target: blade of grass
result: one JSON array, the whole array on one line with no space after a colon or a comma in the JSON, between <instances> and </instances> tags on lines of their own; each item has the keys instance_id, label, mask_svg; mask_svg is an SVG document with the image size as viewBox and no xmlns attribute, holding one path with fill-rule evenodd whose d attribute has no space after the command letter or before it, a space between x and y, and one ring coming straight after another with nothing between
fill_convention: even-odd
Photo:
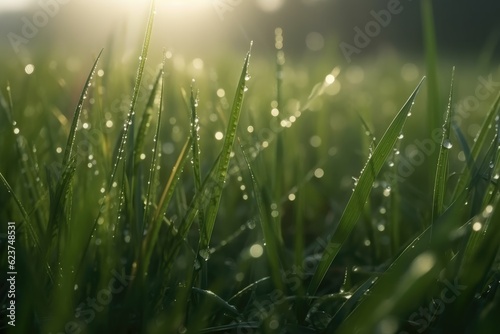
<instances>
[{"instance_id":1,"label":"blade of grass","mask_svg":"<svg viewBox=\"0 0 500 334\"><path fill-rule=\"evenodd\" d=\"M201 191L202 181L200 165L200 159L199 136L199 119L197 114L198 100L198 93L194 95L193 87L191 87L190 103L191 115L191 135L193 139L192 143L193 163L193 167L195 179L195 183L196 191ZM203 215L200 216L203 217Z\"/></svg>"},{"instance_id":2,"label":"blade of grass","mask_svg":"<svg viewBox=\"0 0 500 334\"><path fill-rule=\"evenodd\" d=\"M40 243L36 232L30 222L30 218L22 203L10 185L1 172L0 173L0 178L5 187L14 200L20 211L25 223L27 227L28 234L30 237L33 244L38 251L41 251Z\"/></svg>"},{"instance_id":3,"label":"blade of grass","mask_svg":"<svg viewBox=\"0 0 500 334\"><path fill-rule=\"evenodd\" d=\"M64 154L62 165L67 166L72 155L74 148L75 141L76 137L76 133L81 113L83 108L83 104L86 98L90 84L103 51L101 50L94 63L85 83L84 87L81 93L74 115L67 143Z\"/></svg>"},{"instance_id":4,"label":"blade of grass","mask_svg":"<svg viewBox=\"0 0 500 334\"><path fill-rule=\"evenodd\" d=\"M319 287L331 264L350 234L356 224L371 190L374 181L392 151L393 147L397 141L419 90L424 79L422 79L403 107L396 116L378 144L362 172L346 207L341 217L337 228L329 242L323 254L320 262L309 285L308 292L310 295L314 295Z\"/></svg>"},{"instance_id":5,"label":"blade of grass","mask_svg":"<svg viewBox=\"0 0 500 334\"><path fill-rule=\"evenodd\" d=\"M474 171L470 165L471 162L474 167L474 161L478 160L479 155L484 148L484 145L488 136L491 131L491 126L495 118L498 114L500 106L500 92L495 101L488 112L480 129L474 140L474 143L470 154L471 158L470 160L469 167L465 166L462 171L456 185L453 196L453 199L455 199L457 195L463 191L469 182ZM469 158L467 161L469 162Z\"/></svg>"},{"instance_id":6,"label":"blade of grass","mask_svg":"<svg viewBox=\"0 0 500 334\"><path fill-rule=\"evenodd\" d=\"M368 295L363 298L353 311L342 323L336 333L352 333L354 327L360 333L370 333L381 320L391 316L399 316L412 309L417 308L421 299L416 297L422 295L436 283L440 271L449 260L446 256L443 260L443 254L452 247L453 243L463 237L463 233L460 233L461 225L459 218L464 210L464 202L471 192L463 192L459 198L439 217L432 232L435 236L430 243L431 228L429 227L411 242L406 248L391 264L384 274L375 282ZM387 291L392 291L389 296Z\"/></svg>"},{"instance_id":7,"label":"blade of grass","mask_svg":"<svg viewBox=\"0 0 500 334\"><path fill-rule=\"evenodd\" d=\"M202 235L200 239L200 250L208 248L218 212L224 184L226 179L231 154L235 139L240 116L241 112L244 94L246 90L246 84L248 73L251 47L246 57L236 91L232 107L224 142L215 177L216 177L215 183L212 192L205 218L206 218L202 227Z\"/></svg>"},{"instance_id":8,"label":"blade of grass","mask_svg":"<svg viewBox=\"0 0 500 334\"><path fill-rule=\"evenodd\" d=\"M270 203L265 203L260 193L266 190L261 188L254 174L248 158L242 147L241 148L242 152L248 168L252 182L253 191L257 202L260 216L260 223L266 244L266 253L271 271L271 277L276 287L282 291L283 291L283 284L281 276L280 251L279 247L280 245L276 232L272 225L273 221L270 213L268 209L270 207Z\"/></svg>"},{"instance_id":9,"label":"blade of grass","mask_svg":"<svg viewBox=\"0 0 500 334\"><path fill-rule=\"evenodd\" d=\"M136 167L141 160L140 156L144 151L144 147L146 135L149 128L155 101L158 93L159 84L163 74L163 69L160 69L155 80L152 88L151 88L149 97L140 123L137 135L135 142L134 151L134 156L133 160Z\"/></svg>"},{"instance_id":10,"label":"blade of grass","mask_svg":"<svg viewBox=\"0 0 500 334\"><path fill-rule=\"evenodd\" d=\"M116 175L120 161L122 160L125 153L125 148L132 124L134 123L136 107L144 73L145 64L147 59L149 48L152 32L155 13L155 0L151 0L151 4L147 26L142 49L141 55L139 58L139 65L134 86L132 98L129 110L123 129L124 130L119 143L117 154L112 170L108 187L109 187L110 191Z\"/></svg>"},{"instance_id":11,"label":"blade of grass","mask_svg":"<svg viewBox=\"0 0 500 334\"><path fill-rule=\"evenodd\" d=\"M191 145L192 138L189 137L183 147L174 166L173 166L172 171L165 187L156 210L153 216L153 220L149 226L146 237L143 242L140 261L142 269L141 275L145 274L149 265L153 251L157 241L159 232L162 225L163 217L174 193L175 188L177 184L190 151L189 148Z\"/></svg>"},{"instance_id":12,"label":"blade of grass","mask_svg":"<svg viewBox=\"0 0 500 334\"><path fill-rule=\"evenodd\" d=\"M138 247L143 235L145 221L141 219L144 217L143 194L143 188L140 181L142 180L142 163L141 155L144 154L145 141L149 128L155 101L158 94L159 83L162 76L163 70L160 69L157 75L152 88L143 114L141 120L137 134L135 138L133 150L133 164L131 174L129 176L130 196L133 196L131 204L128 204L130 217L134 217L135 225L135 234L134 239ZM132 127L130 132L133 132Z\"/></svg>"},{"instance_id":13,"label":"blade of grass","mask_svg":"<svg viewBox=\"0 0 500 334\"><path fill-rule=\"evenodd\" d=\"M142 49L141 55L139 59L139 65L134 86L133 94L128 115L121 133L121 136L116 147L116 152L108 184L108 194L111 194L113 189L113 185L118 169L120 163L123 159L124 149L127 142L127 138L130 128L130 126L134 120L135 110L138 98L143 76L145 65L147 58L154 20L155 10L155 0L151 0L151 4L147 26ZM87 245L83 252L78 270L82 269L81 268L87 252L88 252L92 236L95 231L106 201L103 201L98 214L94 221L92 228L89 232Z\"/></svg>"},{"instance_id":14,"label":"blade of grass","mask_svg":"<svg viewBox=\"0 0 500 334\"><path fill-rule=\"evenodd\" d=\"M435 176L433 199L432 219L431 223L437 219L440 216L444 209L444 201L448 176L448 169L449 151L452 145L450 141L451 119L451 112L453 100L453 90L455 69L453 68L449 98L448 105L443 126L443 133L439 152L437 168Z\"/></svg>"},{"instance_id":15,"label":"blade of grass","mask_svg":"<svg viewBox=\"0 0 500 334\"><path fill-rule=\"evenodd\" d=\"M149 178L146 197L145 201L145 205L143 221L148 223L152 218L150 212L150 208L155 198L154 191L156 185L155 182L157 171L158 161L159 143L159 139L161 127L161 117L163 105L164 88L163 83L164 71L164 62L163 64L161 73L160 88L160 102L157 114L157 124L154 137L154 147L153 147L151 163L149 173Z\"/></svg>"}]
</instances>

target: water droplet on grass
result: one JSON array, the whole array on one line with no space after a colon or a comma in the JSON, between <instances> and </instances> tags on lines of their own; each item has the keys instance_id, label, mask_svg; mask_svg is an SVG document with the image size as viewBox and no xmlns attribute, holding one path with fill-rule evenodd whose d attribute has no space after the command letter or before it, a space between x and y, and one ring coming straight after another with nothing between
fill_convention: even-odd
<instances>
[{"instance_id":1,"label":"water droplet on grass","mask_svg":"<svg viewBox=\"0 0 500 334\"><path fill-rule=\"evenodd\" d=\"M443 147L446 149L451 149L453 146L449 139L445 139L443 142Z\"/></svg>"},{"instance_id":2,"label":"water droplet on grass","mask_svg":"<svg viewBox=\"0 0 500 334\"><path fill-rule=\"evenodd\" d=\"M210 253L209 249L203 249L199 251L199 253L200 257L204 259L206 262L210 257Z\"/></svg>"},{"instance_id":3,"label":"water droplet on grass","mask_svg":"<svg viewBox=\"0 0 500 334\"><path fill-rule=\"evenodd\" d=\"M255 220L251 219L253 220L249 220L246 224L248 228L252 230L253 229L256 227L256 223Z\"/></svg>"},{"instance_id":4,"label":"water droplet on grass","mask_svg":"<svg viewBox=\"0 0 500 334\"><path fill-rule=\"evenodd\" d=\"M354 182L354 186L356 186L358 182L358 179L354 177L352 177L352 178Z\"/></svg>"}]
</instances>

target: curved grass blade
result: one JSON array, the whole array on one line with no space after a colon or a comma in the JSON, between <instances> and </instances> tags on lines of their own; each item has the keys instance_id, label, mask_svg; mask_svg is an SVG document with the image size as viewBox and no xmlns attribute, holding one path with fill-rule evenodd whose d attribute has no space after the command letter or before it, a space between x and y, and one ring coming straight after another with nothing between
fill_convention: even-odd
<instances>
[{"instance_id":1,"label":"curved grass blade","mask_svg":"<svg viewBox=\"0 0 500 334\"><path fill-rule=\"evenodd\" d=\"M143 188L141 185L139 180L143 180L143 169L141 156L144 152L145 141L150 125L154 104L157 96L160 79L161 79L163 70L160 69L157 75L152 88L151 88L147 103L143 114L141 120L137 134L134 138L130 138L130 142L133 147L133 153L132 164L129 165L129 183L131 200L128 205L129 213L130 217L134 217L136 241L140 242L143 234L145 221L143 220L144 216L143 195ZM132 135L134 125L133 123L130 132Z\"/></svg>"},{"instance_id":2,"label":"curved grass blade","mask_svg":"<svg viewBox=\"0 0 500 334\"><path fill-rule=\"evenodd\" d=\"M365 296L366 292L371 288L378 278L379 277L370 277L360 286L356 290L342 305L335 314L330 321L325 331L327 333L335 333L337 329L348 315L355 307L358 302Z\"/></svg>"},{"instance_id":3,"label":"curved grass blade","mask_svg":"<svg viewBox=\"0 0 500 334\"><path fill-rule=\"evenodd\" d=\"M213 309L215 305L216 306L220 307L221 309L226 311L236 317L238 317L240 314L235 306L226 301L222 298L213 292L208 290L205 290L194 287L192 287L192 291L207 299L207 303L211 303L212 305L213 306L209 309Z\"/></svg>"},{"instance_id":4,"label":"curved grass blade","mask_svg":"<svg viewBox=\"0 0 500 334\"><path fill-rule=\"evenodd\" d=\"M129 111L123 129L124 130L119 143L117 155L112 170L109 184L108 186L110 191L118 169L118 166L123 157L131 127L134 122L135 116L135 111L143 77L145 65L147 58L151 38L155 12L155 0L152 0L146 31L141 54L135 82Z\"/></svg>"},{"instance_id":5,"label":"curved grass blade","mask_svg":"<svg viewBox=\"0 0 500 334\"><path fill-rule=\"evenodd\" d=\"M22 203L13 190L10 185L1 172L0 173L0 178L5 187L16 203L21 213L25 223L27 227L28 233L30 236L31 240L37 249L40 250L40 244L37 235L30 222L30 220L29 216Z\"/></svg>"},{"instance_id":6,"label":"curved grass blade","mask_svg":"<svg viewBox=\"0 0 500 334\"><path fill-rule=\"evenodd\" d=\"M500 92L495 101L492 105L476 137L475 137L473 146L470 155L471 156L470 163L468 159L469 169L466 165L462 171L456 185L453 196L453 199L465 189L471 178L474 173L474 171L470 165L472 163L473 165L475 160L476 162L479 156L484 147L487 137L491 130L491 126L495 119L498 114L500 107Z\"/></svg>"},{"instance_id":7,"label":"curved grass blade","mask_svg":"<svg viewBox=\"0 0 500 334\"><path fill-rule=\"evenodd\" d=\"M161 125L161 117L163 105L163 100L164 90L163 81L164 71L163 73L163 66L160 72L161 76L158 78L161 78L160 93L160 102L157 115L157 124L155 133L154 138L154 144L149 174L149 178L147 192L146 196L144 213L143 222L148 222L153 217L150 217L150 208L154 198L154 191L155 183L157 167L157 154L159 150L159 140Z\"/></svg>"},{"instance_id":8,"label":"curved grass blade","mask_svg":"<svg viewBox=\"0 0 500 334\"><path fill-rule=\"evenodd\" d=\"M253 190L259 210L261 226L266 244L266 253L269 263L271 272L271 276L276 287L282 291L284 287L281 276L281 264L279 255L280 253L280 243L278 239L277 232L272 226L273 222L270 218L272 214L266 209L270 207L270 203L265 203L261 195L261 191L265 193L265 189L261 189L254 174L247 156L242 147L241 148L251 177Z\"/></svg>"},{"instance_id":9,"label":"curved grass blade","mask_svg":"<svg viewBox=\"0 0 500 334\"><path fill-rule=\"evenodd\" d=\"M469 195L468 191L462 193L459 197L436 221L433 230L430 226L411 242L406 248L392 263L382 276L375 282L368 295L362 299L355 309L342 323L336 333L352 333L355 328L361 333L370 333L381 320L393 315L403 315L406 311L416 308L420 302L420 296L430 289L435 284L440 272L449 260L449 258L442 258L454 243L465 235L460 232L463 228L459 218L463 214L464 208L463 202ZM431 240L431 233L436 236Z\"/></svg>"},{"instance_id":10,"label":"curved grass blade","mask_svg":"<svg viewBox=\"0 0 500 334\"><path fill-rule=\"evenodd\" d=\"M140 263L142 264L143 275L147 271L153 251L157 241L159 232L162 225L163 217L166 210L174 193L175 188L177 184L190 151L188 148L191 146L192 137L189 137L182 149L176 162L172 169L172 171L160 199L159 203L147 232L147 236L143 243L143 249Z\"/></svg>"},{"instance_id":11,"label":"curved grass blade","mask_svg":"<svg viewBox=\"0 0 500 334\"><path fill-rule=\"evenodd\" d=\"M119 163L123 158L125 146L127 142L127 137L130 129L130 125L133 123L137 101L144 71L145 63L147 58L152 31L155 12L155 0L151 0L151 6L144 40L135 82L134 87L133 95L128 115L125 123L122 129L121 136L118 142L116 154L114 160L110 178L108 185L108 193L111 193L113 188L113 183L117 173ZM105 204L104 200L98 214L94 221L92 228L89 232L87 245L84 249L78 269L81 269L83 262L88 251L92 236L98 225L98 221L101 216L102 209Z\"/></svg>"},{"instance_id":12,"label":"curved grass blade","mask_svg":"<svg viewBox=\"0 0 500 334\"><path fill-rule=\"evenodd\" d=\"M315 272L308 289L310 296L315 294L331 264L354 228L372 188L373 183L376 177L382 168L386 160L392 152L393 147L397 141L416 97L424 79L424 77L417 86L405 104L396 116L385 133L362 171L356 186L342 215L337 228L323 253L322 258Z\"/></svg>"},{"instance_id":13,"label":"curved grass blade","mask_svg":"<svg viewBox=\"0 0 500 334\"><path fill-rule=\"evenodd\" d=\"M163 74L163 69L160 69L155 80L148 99L139 127L137 135L135 142L134 151L134 166L137 166L140 161L141 161L140 156L144 149L145 138L146 138L148 127L149 129L155 100L157 95L159 84Z\"/></svg>"},{"instance_id":14,"label":"curved grass blade","mask_svg":"<svg viewBox=\"0 0 500 334\"><path fill-rule=\"evenodd\" d=\"M193 161L192 159L195 179L195 183L196 191L201 191L202 182L200 164L200 158L199 135L199 119L197 114L198 100L198 92L196 95L194 92L193 87L191 87L191 93L189 101L189 105L191 112L191 135L193 139L192 145Z\"/></svg>"},{"instance_id":15,"label":"curved grass blade","mask_svg":"<svg viewBox=\"0 0 500 334\"><path fill-rule=\"evenodd\" d=\"M236 91L232 107L224 142L216 172L214 185L205 218L206 218L202 227L202 234L200 242L200 249L204 249L208 248L213 230L222 194L223 188L227 175L230 159L231 152L235 141L237 129L241 112L244 94L246 90L246 84L248 72L251 48L250 49L246 56L245 60Z\"/></svg>"},{"instance_id":16,"label":"curved grass blade","mask_svg":"<svg viewBox=\"0 0 500 334\"><path fill-rule=\"evenodd\" d=\"M95 61L93 66L88 76L78 102L77 107L75 111L67 143L64 154L63 163L62 161L63 166L67 166L72 155L74 148L75 141L77 128L82 110L84 101L88 92L88 87L89 87L96 68L103 51L101 50Z\"/></svg>"},{"instance_id":17,"label":"curved grass blade","mask_svg":"<svg viewBox=\"0 0 500 334\"><path fill-rule=\"evenodd\" d=\"M444 209L444 200L448 175L448 170L449 150L452 146L450 141L451 119L451 111L453 100L453 92L455 68L453 68L450 91L448 105L445 118L445 121L443 125L443 133L440 150L439 152L437 168L435 176L433 199L432 222L436 220L436 218L440 216Z\"/></svg>"}]
</instances>

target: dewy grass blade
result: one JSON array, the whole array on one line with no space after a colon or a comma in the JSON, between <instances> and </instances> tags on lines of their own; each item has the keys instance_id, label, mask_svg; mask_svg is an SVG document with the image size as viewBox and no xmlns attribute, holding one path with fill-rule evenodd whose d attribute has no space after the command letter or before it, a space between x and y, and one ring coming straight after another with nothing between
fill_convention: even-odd
<instances>
[{"instance_id":1,"label":"dewy grass blade","mask_svg":"<svg viewBox=\"0 0 500 334\"><path fill-rule=\"evenodd\" d=\"M161 69L158 73L150 92L150 94L140 123L135 142L134 151L134 166L137 166L141 160L140 156L144 151L144 146L145 140L152 116L152 113L157 95L158 91L159 83L162 77L163 70Z\"/></svg>"},{"instance_id":2,"label":"dewy grass blade","mask_svg":"<svg viewBox=\"0 0 500 334\"><path fill-rule=\"evenodd\" d=\"M478 159L479 155L484 148L484 145L488 136L492 129L491 125L494 123L495 118L498 114L500 107L500 92L495 101L492 105L476 137L475 137L473 146L471 152L471 164ZM470 166L468 169L466 165L461 173L454 191L453 198L454 200L458 194L459 194L463 191L469 182L472 174L474 174L474 170L470 170L474 167Z\"/></svg>"},{"instance_id":3,"label":"dewy grass blade","mask_svg":"<svg viewBox=\"0 0 500 334\"><path fill-rule=\"evenodd\" d=\"M190 151L189 148L193 139L189 137L184 145L174 166L163 192L158 205L148 229L147 235L143 242L142 251L143 256L141 259L142 271L141 275L146 272L150 262L151 256L159 234L165 212L172 197L177 184Z\"/></svg>"},{"instance_id":4,"label":"dewy grass blade","mask_svg":"<svg viewBox=\"0 0 500 334\"><path fill-rule=\"evenodd\" d=\"M422 79L416 88L390 125L363 169L357 183L346 207L340 219L338 226L324 251L320 262L315 272L308 289L309 295L314 295L319 287L330 266L356 224L371 190L375 178L382 168L386 160L392 152L393 147L397 141L419 90L424 79Z\"/></svg>"},{"instance_id":5,"label":"dewy grass blade","mask_svg":"<svg viewBox=\"0 0 500 334\"><path fill-rule=\"evenodd\" d=\"M196 191L201 191L202 182L200 164L200 159L199 136L199 119L197 114L198 100L198 94L194 93L193 87L191 87L191 92L189 105L191 110L191 135L193 139L192 145L193 161L192 159L195 181Z\"/></svg>"},{"instance_id":6,"label":"dewy grass blade","mask_svg":"<svg viewBox=\"0 0 500 334\"><path fill-rule=\"evenodd\" d=\"M157 124L155 133L154 138L154 144L152 154L151 164L149 172L149 178L146 197L144 213L143 222L150 222L151 217L150 214L150 208L153 202L154 196L153 194L155 185L154 183L156 178L157 168L157 156L159 149L159 140L161 125L161 117L163 105L164 85L164 74L163 70L164 66L164 62L162 68L160 72L161 76L160 85L160 99L158 111L157 116Z\"/></svg>"},{"instance_id":7,"label":"dewy grass blade","mask_svg":"<svg viewBox=\"0 0 500 334\"><path fill-rule=\"evenodd\" d=\"M250 49L246 56L245 60L236 91L232 107L224 142L215 176L214 185L208 208L206 214L206 218L202 230L201 245L200 250L208 247L209 245L217 214L227 174L231 154L235 139L241 111L242 107L243 99L246 89L246 84L248 72L251 48Z\"/></svg>"},{"instance_id":8,"label":"dewy grass blade","mask_svg":"<svg viewBox=\"0 0 500 334\"><path fill-rule=\"evenodd\" d=\"M8 193L12 196L22 215L24 220L27 227L28 233L30 236L31 240L37 249L40 250L40 245L38 237L36 232L31 225L29 216L22 203L15 193L14 192L10 185L1 172L0 173L0 178L2 182L7 190Z\"/></svg>"},{"instance_id":9,"label":"dewy grass blade","mask_svg":"<svg viewBox=\"0 0 500 334\"><path fill-rule=\"evenodd\" d=\"M113 183L118 169L118 166L123 157L131 126L133 124L135 116L135 111L141 85L144 72L145 65L147 58L152 32L155 13L155 0L151 0L151 5L150 12L141 54L139 61L139 65L133 91L133 93L129 111L126 120L124 124L122 137L121 137L115 162L114 162L109 184L108 186L110 190Z\"/></svg>"},{"instance_id":10,"label":"dewy grass blade","mask_svg":"<svg viewBox=\"0 0 500 334\"><path fill-rule=\"evenodd\" d=\"M252 180L253 191L258 205L260 220L265 242L266 242L266 252L271 270L271 276L276 287L282 291L283 291L283 284L281 274L280 256L279 258L281 245L276 234L276 230L272 227L273 221L270 212L266 209L270 207L269 203L265 203L261 195L261 191L265 191L265 189L261 189L252 169L248 158L242 146L241 149Z\"/></svg>"},{"instance_id":11,"label":"dewy grass blade","mask_svg":"<svg viewBox=\"0 0 500 334\"><path fill-rule=\"evenodd\" d=\"M141 54L134 87L133 95L129 111L124 126L121 131L121 136L116 147L117 148L108 185L108 193L111 193L113 186L114 180L116 176L120 162L123 158L125 146L127 142L127 138L130 128L130 126L134 120L135 110L138 98L148 52L152 31L155 12L155 0L152 0L146 31ZM101 212L105 202L101 203L101 209L96 217L92 228L89 233L88 238L87 246L81 258L80 269L83 262L88 251L92 236L96 229L98 221L101 216Z\"/></svg>"},{"instance_id":12,"label":"dewy grass blade","mask_svg":"<svg viewBox=\"0 0 500 334\"><path fill-rule=\"evenodd\" d=\"M445 121L443 125L443 134L441 142L441 146L439 152L437 168L435 178L433 199L432 222L444 211L444 200L448 175L448 169L449 151L452 146L450 139L451 121L451 113L453 101L454 77L455 70L453 68L448 105L445 118Z\"/></svg>"},{"instance_id":13,"label":"dewy grass blade","mask_svg":"<svg viewBox=\"0 0 500 334\"><path fill-rule=\"evenodd\" d=\"M103 50L101 50L95 61L93 66L88 76L81 94L79 100L77 107L75 111L74 116L69 135L68 140L66 147L62 164L64 168L68 164L74 149L77 128L80 117L83 107L84 102L88 91L88 87L90 86L92 78L95 72L97 65L102 54Z\"/></svg>"},{"instance_id":14,"label":"dewy grass blade","mask_svg":"<svg viewBox=\"0 0 500 334\"><path fill-rule=\"evenodd\" d=\"M342 323L336 333L352 333L354 327L360 333L370 333L381 320L394 316L402 316L407 310L419 308L420 302L420 296L435 284L441 270L450 259L441 257L463 236L456 231L461 228L460 218L464 210L463 202L468 196L470 192L463 192L456 201L449 206L438 219L432 232L435 235L429 245L431 231L430 227L425 230L407 246L405 250L393 261L383 275L379 277L370 290L370 294L366 295Z\"/></svg>"}]
</instances>

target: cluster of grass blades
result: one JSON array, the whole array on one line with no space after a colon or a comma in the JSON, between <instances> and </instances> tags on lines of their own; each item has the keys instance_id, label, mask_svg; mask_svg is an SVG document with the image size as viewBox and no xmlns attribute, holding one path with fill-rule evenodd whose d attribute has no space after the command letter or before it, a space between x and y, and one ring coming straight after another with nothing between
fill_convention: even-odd
<instances>
[{"instance_id":1,"label":"cluster of grass blades","mask_svg":"<svg viewBox=\"0 0 500 334\"><path fill-rule=\"evenodd\" d=\"M1 329L17 333L378 333L448 332L489 333L496 328L500 301L499 285L500 195L500 95L492 105L472 145L452 119L454 99L452 80L438 151L436 169L430 177L433 182L432 203L418 233L409 239L402 236L406 216L401 212L402 194L395 177L385 181L382 172L397 173L398 151L406 123L424 79L416 87L379 140L370 142L370 153L344 209L327 239L309 243L304 236L308 195L296 190L315 173L304 173L305 166L296 166L292 207L282 205L288 196L286 175L281 175L288 138L284 132L275 132L272 160L246 148L239 129L249 77L250 51L246 54L230 108L224 118L225 134L216 155L203 152L199 94L193 81L190 93L184 92L187 136L170 162L162 156L165 137L164 120L173 110L169 108L169 92L180 87L167 87L165 57L147 92L141 92L154 19L153 0L128 112L116 139L101 131L89 139L81 120L86 111L88 119L99 119L100 108L86 104L102 82L94 76L105 50L97 56L86 81L71 122L62 161L54 163L38 162L35 146L19 135L16 119L18 111L11 97L14 85L0 93L0 108L7 116L21 174L0 175L6 194L5 213L17 221L17 319L15 328L1 322ZM386 183L382 200L390 210L390 253L384 256L370 218L375 183ZM234 185L250 193L241 206L247 219L237 231L218 237L216 231L233 228L234 212L225 207L235 193L230 190ZM374 253L369 259L354 259L341 253L351 251L354 233L364 233ZM283 75L284 53L280 48L277 57L277 92L274 106L281 109L286 100ZM449 176L451 146L460 147L466 158L461 174ZM297 234L289 241L282 230L284 209L294 213L291 223ZM300 111L305 112L322 93L327 83L316 84ZM439 112L437 87L430 86L434 113ZM361 126L374 138L369 125L361 118ZM361 232L357 225L361 218L367 222ZM5 314L6 297L2 297L2 321ZM83 152L79 143L92 141ZM267 183L269 172L275 178L271 186ZM7 260L4 254L1 260L3 269ZM141 105L139 95L147 94ZM436 60L432 49L428 58ZM433 32L428 29L430 43ZM434 121L442 118L433 114Z\"/></svg>"}]
</instances>

